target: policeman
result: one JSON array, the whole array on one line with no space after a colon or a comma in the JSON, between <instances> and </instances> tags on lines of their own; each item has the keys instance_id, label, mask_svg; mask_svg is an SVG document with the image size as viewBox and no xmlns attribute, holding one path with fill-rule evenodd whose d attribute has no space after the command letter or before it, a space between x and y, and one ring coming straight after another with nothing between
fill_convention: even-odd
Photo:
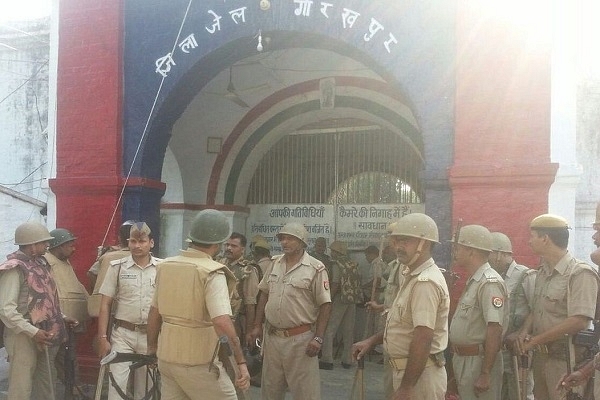
<instances>
[{"instance_id":1,"label":"policeman","mask_svg":"<svg viewBox=\"0 0 600 400\"><path fill-rule=\"evenodd\" d=\"M320 369L333 370L333 341L338 329L342 327L341 334L343 342L342 365L346 369L351 367L351 348L353 341L353 337L356 308L356 304L362 303L362 291L360 285L360 277L357 264L347 258L347 243L340 241L334 241L330 246L332 258L331 271L331 287L332 309L331 314L324 337L321 359L319 363Z\"/></svg>"},{"instance_id":2,"label":"policeman","mask_svg":"<svg viewBox=\"0 0 600 400\"><path fill-rule=\"evenodd\" d=\"M50 266L50 272L56 284L62 313L79 321L74 332L81 333L85 331L85 322L89 319L87 307L88 292L76 276L69 259L75 251L75 240L77 239L71 232L66 229L59 228L49 232L53 239L49 244L49 249L44 256ZM65 353L65 346L60 346L55 361L58 377L65 382L65 374L70 372L65 370L65 358L71 356ZM73 342L67 345L73 345ZM71 370L70 373L75 372Z\"/></svg>"},{"instance_id":3,"label":"policeman","mask_svg":"<svg viewBox=\"0 0 600 400\"><path fill-rule=\"evenodd\" d=\"M224 258L218 261L226 265L234 275L237 281L236 288L232 297L232 310L237 333L240 338L245 339L247 333L253 328L258 291L259 275L258 269L261 268L254 262L244 258L247 241L246 236L234 231L224 245Z\"/></svg>"},{"instance_id":4,"label":"policeman","mask_svg":"<svg viewBox=\"0 0 600 400\"><path fill-rule=\"evenodd\" d=\"M15 232L15 243L20 249L8 255L6 261L0 265L0 318L4 324L4 342L9 359L8 399L50 399L54 386L54 375L51 370L51 365L60 344L65 340L65 326L60 307L55 283L50 273L48 264L43 256L52 237L46 227L36 222L27 222L18 226ZM66 322L74 323L74 319Z\"/></svg>"},{"instance_id":5,"label":"policeman","mask_svg":"<svg viewBox=\"0 0 600 400\"><path fill-rule=\"evenodd\" d=\"M530 311L533 299L536 271L516 263L512 256L512 243L506 235L500 232L492 232L492 250L488 262L503 278L508 291L510 300L508 325L505 335L505 341L508 345L518 333ZM516 379L519 379L518 370L514 371L515 365L513 358L518 356L517 352L512 354L510 350L504 348L502 352L504 366L502 390L502 400L521 399L521 394L517 392ZM528 400L533 400L533 372L528 369L527 382L521 382L522 390L526 387Z\"/></svg>"},{"instance_id":6,"label":"policeman","mask_svg":"<svg viewBox=\"0 0 600 400\"><path fill-rule=\"evenodd\" d=\"M321 348L331 309L331 300L328 277L324 265L306 252L308 233L303 224L291 222L284 225L277 235L284 254L273 258L273 263L259 284L260 294L252 337L257 338L262 336L262 323L265 318L265 333L263 343L264 355L262 381L262 399L267 400L283 400L288 386L293 398L305 400L317 400L321 399L319 370L317 355Z\"/></svg>"},{"instance_id":7,"label":"policeman","mask_svg":"<svg viewBox=\"0 0 600 400\"><path fill-rule=\"evenodd\" d=\"M405 266L402 282L397 295L389 310L384 331L355 344L352 351L356 358L362 358L374 345L383 342L390 363L393 369L393 398L432 399L443 400L446 391L447 383L443 354L448 342L448 330L449 294L445 279L431 256L432 247L439 239L437 226L429 216L419 213L412 213L401 218L393 227L390 239L391 244L395 247L399 261Z\"/></svg>"},{"instance_id":8,"label":"policeman","mask_svg":"<svg viewBox=\"0 0 600 400\"><path fill-rule=\"evenodd\" d=\"M500 398L502 381L503 362L500 354L503 335L508 323L508 314L507 307L508 293L502 277L487 263L492 246L492 238L488 229L479 225L468 225L461 228L453 239L455 262L463 267L469 276L463 293L460 298L450 326L450 340L453 352L453 370L461 400L495 400Z\"/></svg>"},{"instance_id":9,"label":"policeman","mask_svg":"<svg viewBox=\"0 0 600 400\"><path fill-rule=\"evenodd\" d=\"M564 377L559 386L570 388L585 384L588 380L590 378L595 375L594 386L594 399L600 399L600 353L598 353L593 360L590 361L576 371L569 375ZM592 261L600 268L600 201L596 208L596 219L592 226L595 232L592 238L596 247L598 247L590 255Z\"/></svg>"},{"instance_id":10,"label":"policeman","mask_svg":"<svg viewBox=\"0 0 600 400\"><path fill-rule=\"evenodd\" d=\"M158 266L157 287L148 319L148 353L157 355L159 368L161 372L162 395L164 399L232 400L237 399L234 387L222 364L215 356L220 337L226 338L232 349L240 375L234 384L243 391L249 387L249 374L240 343L231 319L232 312L229 297L235 287L235 277L225 266L211 259L219 252L221 244L231 236L231 227L228 219L221 211L206 209L198 213L192 222L188 238L189 245L187 250L182 250L179 256L167 258Z\"/></svg>"},{"instance_id":11,"label":"policeman","mask_svg":"<svg viewBox=\"0 0 600 400\"><path fill-rule=\"evenodd\" d=\"M88 300L88 312L91 317L98 317L100 308L100 304L102 296L99 291L111 262L117 260L124 258L130 255L128 244L128 240L131 227L135 221L131 220L127 220L120 226L118 234L119 245L108 248L104 253L100 255L89 269L87 273L91 295Z\"/></svg>"},{"instance_id":12,"label":"policeman","mask_svg":"<svg viewBox=\"0 0 600 400\"><path fill-rule=\"evenodd\" d=\"M271 256L270 252L271 248L270 243L263 239L264 240L259 240L255 242L253 247L252 252L254 259L259 266L261 271L261 276L264 276L271 263Z\"/></svg>"},{"instance_id":13,"label":"policeman","mask_svg":"<svg viewBox=\"0 0 600 400\"><path fill-rule=\"evenodd\" d=\"M87 300L89 296L86 289L78 279L70 262L70 258L75 251L75 240L77 239L71 232L66 229L59 228L49 232L53 238L49 243L49 250L45 253L44 257L48 262L51 267L51 274L56 283L61 309L64 314L73 318L80 322L78 331L84 331L85 327L84 322L88 320L87 304Z\"/></svg>"},{"instance_id":14,"label":"policeman","mask_svg":"<svg viewBox=\"0 0 600 400\"><path fill-rule=\"evenodd\" d=\"M102 295L98 326L99 347L98 352L100 357L107 355L111 350L123 353L147 354L146 342L147 319L155 288L156 276L156 266L161 260L152 256L151 251L154 245L152 233L147 224L143 222L137 222L131 225L128 243L131 254L123 259L112 261L99 291ZM130 363L111 363L110 370L112 377L108 396L108 400L120 400L122 396L117 387L126 394ZM134 399L142 399L145 394L145 381L146 367L136 369L134 377ZM114 310L113 326L109 326L109 319Z\"/></svg>"},{"instance_id":15,"label":"policeman","mask_svg":"<svg viewBox=\"0 0 600 400\"><path fill-rule=\"evenodd\" d=\"M559 216L550 214L543 214L533 219L530 224L529 247L542 258L542 264L537 273L532 311L529 315L519 334L517 345L522 354L533 349L534 394L535 398L554 400L561 398L561 394L555 389L563 374L567 372L566 349L570 341L565 339L565 335L573 335L588 327L595 314L598 286L596 273L591 266L574 258L567 249L569 236L567 220ZM576 363L580 362L583 350L576 345L575 350Z\"/></svg>"}]
</instances>

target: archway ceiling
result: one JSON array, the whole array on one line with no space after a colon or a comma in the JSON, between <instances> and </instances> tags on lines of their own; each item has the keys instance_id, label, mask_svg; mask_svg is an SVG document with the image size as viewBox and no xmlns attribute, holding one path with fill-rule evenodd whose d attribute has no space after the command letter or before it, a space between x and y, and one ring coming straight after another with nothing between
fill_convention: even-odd
<instances>
[{"instance_id":1,"label":"archway ceiling","mask_svg":"<svg viewBox=\"0 0 600 400\"><path fill-rule=\"evenodd\" d=\"M201 203L205 200L199 193L198 172L206 168L203 159L206 155L206 137L220 137L224 141L232 130L250 109L260 104L262 100L276 92L295 84L316 79L333 76L347 76L384 81L381 77L372 70L356 60L326 50L294 48L270 52L259 53L254 56L239 61L218 73L191 101L184 112L174 125L169 146L179 165L185 193L186 202ZM230 74L232 82L238 97L250 107L243 107L227 97ZM328 118L326 114L319 117L315 115L307 116L306 124L314 124ZM336 112L335 109L326 111L334 118L347 118L355 116Z\"/></svg>"}]
</instances>

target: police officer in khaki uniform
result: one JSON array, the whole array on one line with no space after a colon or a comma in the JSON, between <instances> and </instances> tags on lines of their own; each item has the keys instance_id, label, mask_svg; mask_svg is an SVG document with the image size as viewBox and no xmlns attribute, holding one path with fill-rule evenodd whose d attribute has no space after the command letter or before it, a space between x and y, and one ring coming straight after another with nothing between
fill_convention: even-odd
<instances>
[{"instance_id":1,"label":"police officer in khaki uniform","mask_svg":"<svg viewBox=\"0 0 600 400\"><path fill-rule=\"evenodd\" d=\"M530 224L530 235L529 244L533 251L542 258L542 264L537 273L532 311L521 330L516 343L522 354L533 350L534 395L536 399L558 400L563 395L555 390L563 375L567 372L566 351L569 341L565 340L565 335L571 336L588 327L595 314L598 286L596 273L591 266L574 258L567 249L569 234L567 221L558 215L543 214L533 219ZM576 363L580 362L581 349L574 345L575 359Z\"/></svg>"},{"instance_id":2,"label":"police officer in khaki uniform","mask_svg":"<svg viewBox=\"0 0 600 400\"><path fill-rule=\"evenodd\" d=\"M479 225L468 225L461 228L452 240L454 249L455 263L463 267L469 275L464 292L460 298L450 326L450 340L453 352L453 371L461 400L499 400L501 393L503 364L500 352L502 346L503 334L508 324L508 293L502 278L487 262L492 248L492 238L488 229Z\"/></svg>"},{"instance_id":3,"label":"police officer in khaki uniform","mask_svg":"<svg viewBox=\"0 0 600 400\"><path fill-rule=\"evenodd\" d=\"M236 289L232 297L232 310L237 333L240 338L245 339L247 334L253 328L258 292L259 276L258 267L255 262L245 259L244 256L247 240L245 236L237 232L233 232L224 245L224 258L218 261L226 265L234 275L237 281Z\"/></svg>"},{"instance_id":4,"label":"police officer in khaki uniform","mask_svg":"<svg viewBox=\"0 0 600 400\"><path fill-rule=\"evenodd\" d=\"M502 352L504 366L502 390L502 400L522 399L521 394L517 391L516 381L519 377L518 364L516 372L514 360L520 355L511 352L508 348L512 338L516 336L530 312L533 301L536 271L516 263L512 255L512 244L508 236L500 232L492 232L492 250L488 262L503 278L508 291L510 300L508 325L505 335L505 341L507 345ZM521 382L521 390L526 390L528 400L533 400L533 373L529 368L526 382Z\"/></svg>"},{"instance_id":5,"label":"police officer in khaki uniform","mask_svg":"<svg viewBox=\"0 0 600 400\"><path fill-rule=\"evenodd\" d=\"M356 304L362 303L362 291L360 285L360 277L357 264L347 258L347 243L340 241L334 241L330 246L332 258L331 271L331 286L332 308L331 314L324 337L321 358L319 365L320 369L333 370L333 340L340 327L343 344L343 348L341 360L344 368L350 368L352 362L351 349L353 342L353 337L356 308Z\"/></svg>"},{"instance_id":6,"label":"police officer in khaki uniform","mask_svg":"<svg viewBox=\"0 0 600 400\"><path fill-rule=\"evenodd\" d=\"M112 261L100 290L102 297L98 322L99 347L98 352L100 357L107 355L111 350L123 353L147 354L147 343L146 332L148 315L156 283L156 266L160 260L152 256L151 251L154 245L151 230L145 222L136 222L131 227L128 241L131 254L124 259ZM112 376L108 396L108 400L120 400L122 397L115 387L116 384L123 393L127 393L130 363L124 362L110 364L110 371ZM134 399L142 399L145 394L145 381L146 367L136 369L134 376ZM113 308L114 301L114 318L112 327L108 326L110 312Z\"/></svg>"},{"instance_id":7,"label":"police officer in khaki uniform","mask_svg":"<svg viewBox=\"0 0 600 400\"><path fill-rule=\"evenodd\" d=\"M595 358L570 375L564 377L559 386L570 388L586 384L589 379L590 378L595 375L594 384L594 399L600 399L600 352L595 357ZM596 209L596 219L592 226L594 230L592 238L597 249L592 252L590 256L592 261L600 268L600 203L598 203Z\"/></svg>"},{"instance_id":8,"label":"police officer in khaki uniform","mask_svg":"<svg viewBox=\"0 0 600 400\"><path fill-rule=\"evenodd\" d=\"M162 399L219 400L233 400L237 399L234 387L222 364L215 356L220 337L230 343L239 372L235 385L245 391L249 386L249 374L240 343L231 319L232 312L229 297L235 285L235 277L225 266L211 259L219 252L221 244L231 236L231 228L228 218L221 212L210 208L198 213L192 222L188 238L189 245L187 250L182 250L179 256L167 258L158 266L157 287L148 319L148 354L157 354L162 386Z\"/></svg>"},{"instance_id":9,"label":"police officer in khaki uniform","mask_svg":"<svg viewBox=\"0 0 600 400\"><path fill-rule=\"evenodd\" d=\"M71 232L66 229L59 228L49 232L53 239L49 244L49 249L44 256L51 267L51 274L56 283L61 309L64 314L79 321L78 329L79 333L85 331L85 323L89 318L87 310L87 300L89 295L83 284L79 281L69 260L72 255L75 251L75 240L77 239Z\"/></svg>"},{"instance_id":10,"label":"police officer in khaki uniform","mask_svg":"<svg viewBox=\"0 0 600 400\"><path fill-rule=\"evenodd\" d=\"M52 399L55 376L52 365L59 346L65 339L65 322L74 323L72 319L68 320L62 315L55 283L49 271L49 266L43 256L52 237L46 227L36 222L27 222L18 226L15 232L15 243L20 249L8 255L7 260L0 265L0 318L4 325L4 343L9 359L8 400Z\"/></svg>"},{"instance_id":11,"label":"police officer in khaki uniform","mask_svg":"<svg viewBox=\"0 0 600 400\"><path fill-rule=\"evenodd\" d=\"M69 259L75 251L75 242L76 238L71 232L66 229L59 228L49 232L53 239L49 244L49 249L44 256L50 266L50 272L56 284L62 313L78 321L78 324L73 332L81 333L85 331L86 327L86 322L89 318L87 310L87 300L89 296L87 291L83 285L78 279L69 260ZM64 363L66 355L64 346L60 346L55 362L58 378L64 381L65 375L65 367Z\"/></svg>"},{"instance_id":12,"label":"police officer in khaki uniform","mask_svg":"<svg viewBox=\"0 0 600 400\"><path fill-rule=\"evenodd\" d=\"M99 292L102 283L112 261L119 260L130 255L128 244L128 240L131 227L135 221L129 219L120 226L118 235L119 241L119 245L110 247L107 249L101 249L104 251L89 269L87 273L91 295L88 300L88 312L91 317L98 317L99 313L102 296Z\"/></svg>"},{"instance_id":13,"label":"police officer in khaki uniform","mask_svg":"<svg viewBox=\"0 0 600 400\"><path fill-rule=\"evenodd\" d=\"M447 382L443 353L448 343L449 292L443 275L431 257L432 246L439 241L437 225L429 216L419 213L412 213L402 218L393 226L390 241L397 251L398 259L406 268L402 271L403 279L397 295L389 310L384 331L354 345L353 354L360 359L375 345L382 342L393 369L393 399L422 399L443 400L446 390Z\"/></svg>"},{"instance_id":14,"label":"police officer in khaki uniform","mask_svg":"<svg viewBox=\"0 0 600 400\"><path fill-rule=\"evenodd\" d=\"M387 277L383 293L383 304L373 301L368 301L366 304L369 312L373 312L379 315L377 327L377 332L384 331L386 322L388 311L396 297L404 277L401 273L406 267L398 260L395 249L390 244L386 248L388 252L387 259L390 259L388 266L386 267ZM383 355L383 381L385 398L390 399L394 393L393 382L393 369L389 361L389 356L384 348ZM387 228L387 234L391 235L398 221L396 221L389 224ZM390 260L391 256L389 248L393 250L394 258Z\"/></svg>"},{"instance_id":15,"label":"police officer in khaki uniform","mask_svg":"<svg viewBox=\"0 0 600 400\"><path fill-rule=\"evenodd\" d=\"M260 294L252 337L257 338L263 336L263 349L262 400L283 400L288 387L294 399L311 400L321 399L319 370L317 356L321 348L331 309L331 300L328 277L324 265L306 252L308 233L302 224L293 222L284 225L277 235L284 254L273 258L273 263L259 284ZM265 318L264 337L262 323Z\"/></svg>"},{"instance_id":16,"label":"police officer in khaki uniform","mask_svg":"<svg viewBox=\"0 0 600 400\"><path fill-rule=\"evenodd\" d=\"M265 276L264 275L271 264L271 253L270 255L271 246L266 240L262 239L255 242L253 246L252 252L254 259L259 266L261 270L261 276Z\"/></svg>"}]
</instances>

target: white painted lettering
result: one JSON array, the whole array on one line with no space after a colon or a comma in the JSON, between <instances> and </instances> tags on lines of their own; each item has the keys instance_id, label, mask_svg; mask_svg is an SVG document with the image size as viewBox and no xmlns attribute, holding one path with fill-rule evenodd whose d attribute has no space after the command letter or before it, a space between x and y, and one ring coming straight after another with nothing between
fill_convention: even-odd
<instances>
[{"instance_id":1,"label":"white painted lettering","mask_svg":"<svg viewBox=\"0 0 600 400\"><path fill-rule=\"evenodd\" d=\"M182 52L187 53L189 54L189 50L192 49L196 48L198 45L194 36L194 34L191 34L185 38L182 42L180 42L178 46L179 46Z\"/></svg>"},{"instance_id":2,"label":"white painted lettering","mask_svg":"<svg viewBox=\"0 0 600 400\"><path fill-rule=\"evenodd\" d=\"M155 64L156 68L155 72L160 73L163 77L167 77L168 73L169 72L170 72L172 66L176 65L172 57L172 53L168 53L167 55L156 60Z\"/></svg>"},{"instance_id":3,"label":"white painted lettering","mask_svg":"<svg viewBox=\"0 0 600 400\"><path fill-rule=\"evenodd\" d=\"M229 11L229 15L230 14L232 19L236 25L240 23L239 22L240 18L242 22L245 23L245 11L248 7L242 7L237 9Z\"/></svg>"},{"instance_id":4,"label":"white painted lettering","mask_svg":"<svg viewBox=\"0 0 600 400\"><path fill-rule=\"evenodd\" d=\"M205 27L205 28L210 34L214 34L218 29L220 32L221 27L220 25L220 21L222 17L217 14L212 10L208 10L209 14L213 15L213 23L211 27Z\"/></svg>"},{"instance_id":5,"label":"white painted lettering","mask_svg":"<svg viewBox=\"0 0 600 400\"><path fill-rule=\"evenodd\" d=\"M301 16L301 15L306 17L310 16L311 8L313 1L311 0L294 0L294 3L298 5L294 12L296 16Z\"/></svg>"},{"instance_id":6,"label":"white painted lettering","mask_svg":"<svg viewBox=\"0 0 600 400\"><path fill-rule=\"evenodd\" d=\"M342 18L343 24L344 29L348 28L352 28L357 19L360 15L358 12L351 10L347 8L343 8Z\"/></svg>"},{"instance_id":7,"label":"white painted lettering","mask_svg":"<svg viewBox=\"0 0 600 400\"><path fill-rule=\"evenodd\" d=\"M384 27L378 21L373 18L371 18L371 22L368 29L369 33L365 34L363 38L364 38L365 43L371 40L379 31L384 30Z\"/></svg>"}]
</instances>

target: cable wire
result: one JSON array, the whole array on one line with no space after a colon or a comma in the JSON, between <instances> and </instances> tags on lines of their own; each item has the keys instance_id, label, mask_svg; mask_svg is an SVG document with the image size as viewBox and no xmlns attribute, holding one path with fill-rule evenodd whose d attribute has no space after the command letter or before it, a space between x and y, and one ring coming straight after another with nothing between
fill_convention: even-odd
<instances>
[{"instance_id":1,"label":"cable wire","mask_svg":"<svg viewBox=\"0 0 600 400\"><path fill-rule=\"evenodd\" d=\"M159 96L163 86L166 76L163 76L158 88L141 136L129 169L124 182L116 204L114 208L107 228L102 241L101 246L104 247L108 234L116 216L117 211L120 205L126 188L142 145L147 134L148 127L157 104ZM188 4L172 48L171 55L175 50L185 23L191 6L194 0L190 0Z\"/></svg>"}]
</instances>

